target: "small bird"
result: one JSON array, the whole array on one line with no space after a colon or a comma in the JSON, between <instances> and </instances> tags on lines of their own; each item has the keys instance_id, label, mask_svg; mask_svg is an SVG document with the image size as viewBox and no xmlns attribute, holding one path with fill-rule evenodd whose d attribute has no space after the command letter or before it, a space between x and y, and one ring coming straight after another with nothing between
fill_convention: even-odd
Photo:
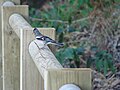
<instances>
[{"instance_id":1,"label":"small bird","mask_svg":"<svg viewBox=\"0 0 120 90\"><path fill-rule=\"evenodd\" d=\"M57 42L49 37L42 34L41 34L37 28L34 28L33 32L35 36L36 39L39 40L43 41L44 45L52 44L58 46L62 47L64 44L62 43Z\"/></svg>"}]
</instances>

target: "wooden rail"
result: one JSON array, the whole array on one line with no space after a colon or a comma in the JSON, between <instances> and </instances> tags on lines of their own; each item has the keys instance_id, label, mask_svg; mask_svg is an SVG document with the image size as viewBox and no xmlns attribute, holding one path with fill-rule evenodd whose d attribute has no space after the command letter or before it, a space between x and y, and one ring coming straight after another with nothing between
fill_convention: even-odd
<instances>
[{"instance_id":1,"label":"wooden rail","mask_svg":"<svg viewBox=\"0 0 120 90\"><path fill-rule=\"evenodd\" d=\"M0 66L4 69L0 70L0 75L3 76L3 83L1 79L0 81L0 85L4 86L2 87L4 88L0 88L2 90L52 90L56 90L61 89L59 90L64 90L63 88L67 86L72 88L72 87L76 86L75 90L81 90L79 89L86 90L92 90L91 86L91 70L86 68L82 69L63 69L62 65L59 63L49 48L50 47L45 46L44 48L40 49L41 42L35 39L32 26L27 22L28 12L28 7L27 5L14 5L14 4L19 4L19 0L12 0L14 3L13 3L9 1L4 3L5 0L1 0L0 3L1 5L0 10L0 14L1 28L0 32L2 32L1 37L2 38L0 42L1 45L0 50L1 50L0 54L2 58L0 61ZM41 33L50 37L55 40L55 29L53 28L38 28ZM80 88L78 87L76 85L80 86ZM2 60L2 64L1 66L1 62ZM44 78L44 83L43 81Z\"/></svg>"}]
</instances>

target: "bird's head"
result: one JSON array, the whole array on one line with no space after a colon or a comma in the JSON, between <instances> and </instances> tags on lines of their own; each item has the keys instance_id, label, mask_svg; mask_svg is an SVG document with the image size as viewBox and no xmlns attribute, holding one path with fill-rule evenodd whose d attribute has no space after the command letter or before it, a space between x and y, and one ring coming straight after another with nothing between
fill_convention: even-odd
<instances>
[{"instance_id":1,"label":"bird's head","mask_svg":"<svg viewBox=\"0 0 120 90\"><path fill-rule=\"evenodd\" d=\"M42 35L37 28L34 28L33 32L35 36L42 36Z\"/></svg>"}]
</instances>

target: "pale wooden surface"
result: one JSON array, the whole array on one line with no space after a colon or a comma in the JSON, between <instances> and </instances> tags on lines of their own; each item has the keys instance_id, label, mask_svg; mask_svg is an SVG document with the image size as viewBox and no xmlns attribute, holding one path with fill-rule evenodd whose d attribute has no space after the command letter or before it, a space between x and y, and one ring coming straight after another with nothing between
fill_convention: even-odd
<instances>
[{"instance_id":1,"label":"pale wooden surface","mask_svg":"<svg viewBox=\"0 0 120 90\"><path fill-rule=\"evenodd\" d=\"M3 83L2 72L2 38L1 29L0 32L0 90L3 90L2 87L3 87ZM1 26L1 25L0 24L0 26Z\"/></svg>"},{"instance_id":2,"label":"pale wooden surface","mask_svg":"<svg viewBox=\"0 0 120 90\"><path fill-rule=\"evenodd\" d=\"M9 18L9 22L10 26L11 26L18 36L19 38L20 36L20 29L27 29L32 28L30 24L19 14L15 13L17 14L12 14Z\"/></svg>"},{"instance_id":3,"label":"pale wooden surface","mask_svg":"<svg viewBox=\"0 0 120 90\"><path fill-rule=\"evenodd\" d=\"M73 69L75 68L71 68L69 69L50 69L46 71L45 72L45 80L44 84L45 82L45 88L46 86L45 90L59 90L59 89L62 85L69 84L75 84L79 86L80 86L81 90L92 90L92 81L91 83L92 79L91 74L91 69L83 68Z\"/></svg>"},{"instance_id":4,"label":"pale wooden surface","mask_svg":"<svg viewBox=\"0 0 120 90\"><path fill-rule=\"evenodd\" d=\"M64 68L62 66L58 61L54 55L48 47L49 46L44 45L43 41L37 40L32 41L29 45L29 52L38 69L44 79L44 73L46 69L51 69L54 68L52 69L59 68Z\"/></svg>"},{"instance_id":5,"label":"pale wooden surface","mask_svg":"<svg viewBox=\"0 0 120 90\"><path fill-rule=\"evenodd\" d=\"M1 7L0 8L0 90L3 90L3 77L2 70L3 72L2 68L3 70L2 65L2 26L1 13ZM2 5L2 4L4 1L5 0L0 0L0 6L3 6ZM16 1L17 1L18 0L16 0Z\"/></svg>"},{"instance_id":6,"label":"pale wooden surface","mask_svg":"<svg viewBox=\"0 0 120 90\"><path fill-rule=\"evenodd\" d=\"M16 4L10 1L6 1L1 5L4 6L14 6Z\"/></svg>"},{"instance_id":7,"label":"pale wooden surface","mask_svg":"<svg viewBox=\"0 0 120 90\"><path fill-rule=\"evenodd\" d=\"M3 84L2 71L2 35L1 26L1 22L0 24L0 90L2 90ZM0 16L0 23L1 21L1 14Z\"/></svg>"},{"instance_id":8,"label":"pale wooden surface","mask_svg":"<svg viewBox=\"0 0 120 90\"><path fill-rule=\"evenodd\" d=\"M3 81L2 68L3 70L2 65L2 26L1 13L1 7L0 8L0 90L3 90ZM10 0L15 2L13 3L20 4L20 0ZM0 6L3 4L1 3L5 3L3 2L8 0L0 0Z\"/></svg>"},{"instance_id":9,"label":"pale wooden surface","mask_svg":"<svg viewBox=\"0 0 120 90\"><path fill-rule=\"evenodd\" d=\"M6 1L11 1L17 5L20 5L20 0L0 0L0 6Z\"/></svg>"},{"instance_id":10,"label":"pale wooden surface","mask_svg":"<svg viewBox=\"0 0 120 90\"><path fill-rule=\"evenodd\" d=\"M4 90L20 90L20 40L16 34L9 25L8 21L9 19L9 17L12 13L17 12L24 15L25 17L28 16L28 10L27 6L13 6L11 7L1 7L2 13L2 39L3 37L2 43L2 47L3 45L2 50L3 48L2 53L3 53L2 58L4 62L2 63L4 63L3 68L4 66Z\"/></svg>"},{"instance_id":11,"label":"pale wooden surface","mask_svg":"<svg viewBox=\"0 0 120 90\"><path fill-rule=\"evenodd\" d=\"M31 41L35 39L35 37L32 30L34 29L32 28L31 28L27 30L21 30L21 36L20 38L22 46L21 44L22 53L21 53L22 55L22 59L21 57L22 61L23 79L23 90L44 90L43 80L38 70L31 57L28 51L28 48ZM55 39L55 30L52 28L39 28L39 29L41 33L50 37L54 39Z\"/></svg>"},{"instance_id":12,"label":"pale wooden surface","mask_svg":"<svg viewBox=\"0 0 120 90\"><path fill-rule=\"evenodd\" d=\"M1 16L1 6L0 8L0 90L3 90L3 84L2 71L2 28L1 25L2 27Z\"/></svg>"}]
</instances>

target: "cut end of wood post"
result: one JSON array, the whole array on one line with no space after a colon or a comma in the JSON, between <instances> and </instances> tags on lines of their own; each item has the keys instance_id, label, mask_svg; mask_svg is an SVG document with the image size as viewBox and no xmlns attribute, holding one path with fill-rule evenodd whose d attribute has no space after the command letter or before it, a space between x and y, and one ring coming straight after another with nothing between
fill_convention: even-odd
<instances>
[{"instance_id":1,"label":"cut end of wood post","mask_svg":"<svg viewBox=\"0 0 120 90\"><path fill-rule=\"evenodd\" d=\"M13 2L9 1L5 1L2 5L3 6L14 6L15 4Z\"/></svg>"},{"instance_id":2,"label":"cut end of wood post","mask_svg":"<svg viewBox=\"0 0 120 90\"><path fill-rule=\"evenodd\" d=\"M12 28L16 33L18 36L19 38L20 36L20 29L28 29L33 27L23 18L25 17L23 17L19 14L15 13L13 14L9 17L9 23Z\"/></svg>"},{"instance_id":3,"label":"cut end of wood post","mask_svg":"<svg viewBox=\"0 0 120 90\"><path fill-rule=\"evenodd\" d=\"M59 90L81 90L77 85L73 84L66 84L62 86Z\"/></svg>"}]
</instances>

